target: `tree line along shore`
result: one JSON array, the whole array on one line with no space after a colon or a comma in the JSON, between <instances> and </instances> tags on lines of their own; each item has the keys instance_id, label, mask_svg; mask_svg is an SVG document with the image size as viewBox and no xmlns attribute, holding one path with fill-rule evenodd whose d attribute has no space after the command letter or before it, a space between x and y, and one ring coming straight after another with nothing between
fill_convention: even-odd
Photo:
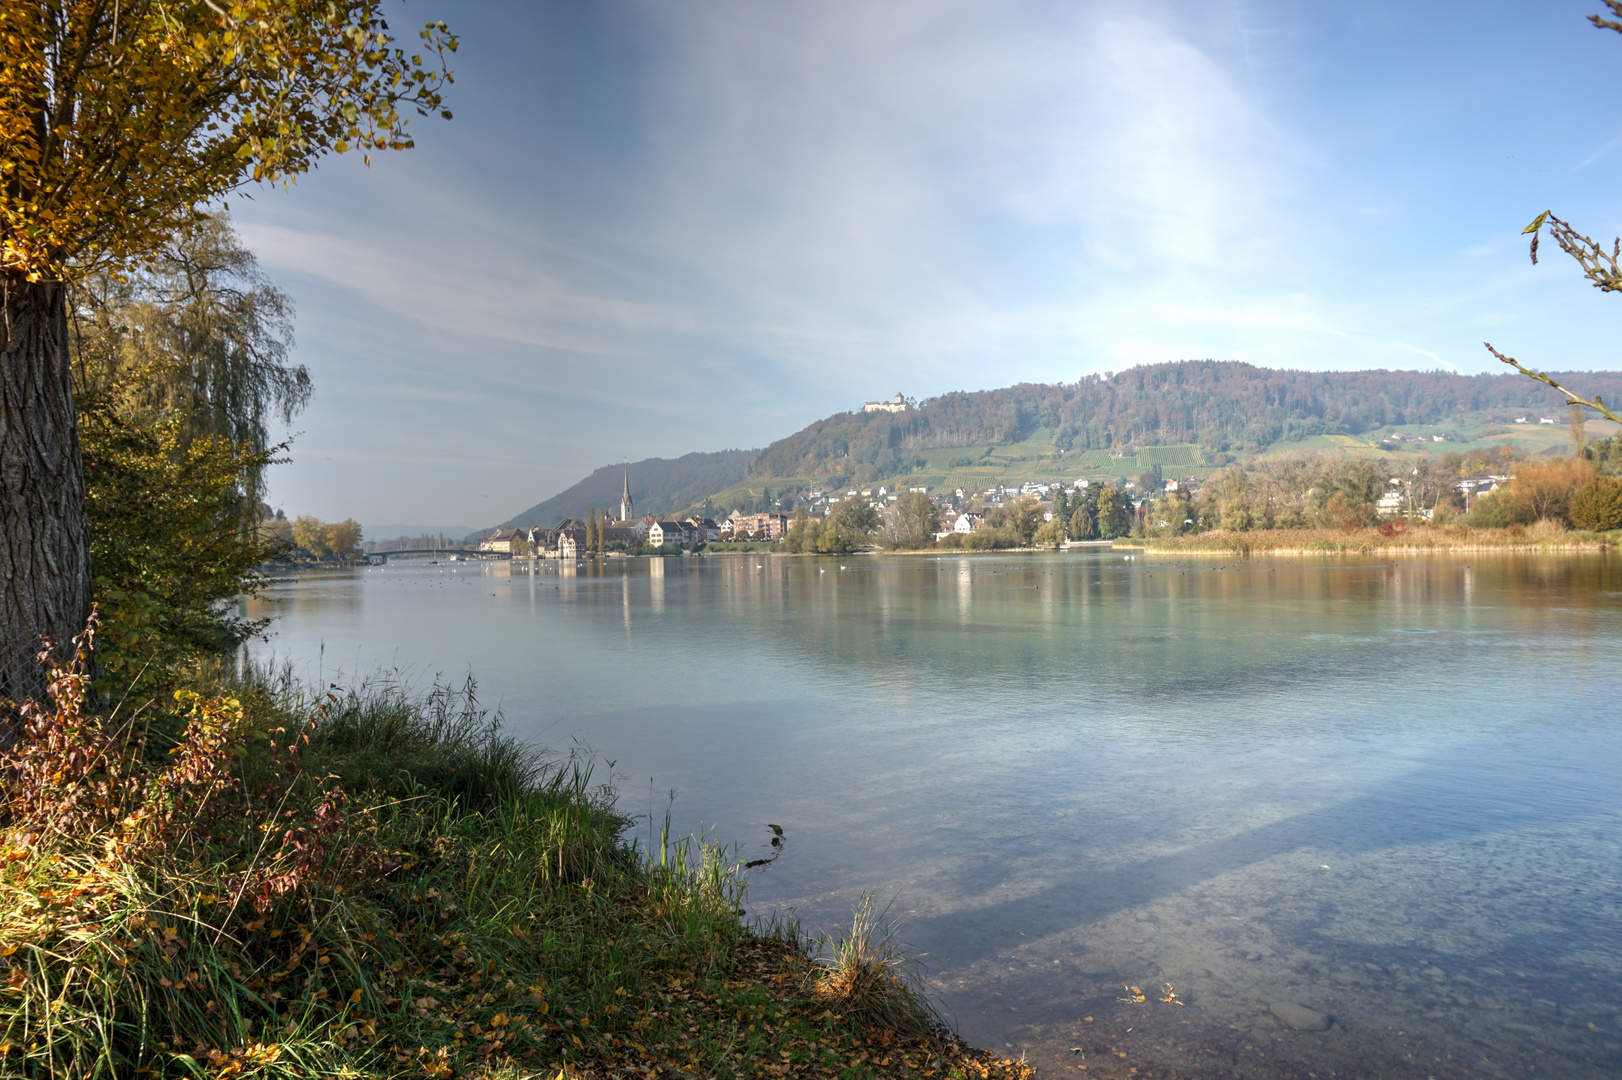
<instances>
[{"instance_id":1,"label":"tree line along shore","mask_svg":"<svg viewBox=\"0 0 1622 1080\"><path fill-rule=\"evenodd\" d=\"M1507 444L1487 453L1451 453L1406 466L1397 474L1383 461L1312 454L1266 457L1227 467L1204 481L1165 477L1157 470L1123 483L1031 483L1009 488L996 485L981 492L869 489L833 493L817 491L774 514L736 512L723 522L694 517L677 521L619 524L613 533L592 519L567 520L552 530L508 530L511 553L570 560L584 555L725 552L747 544L750 550L795 554L848 554L860 551L904 551L1057 549L1103 541L1161 550L1336 551L1539 548L1576 550L1614 546L1622 523L1622 444L1615 436L1580 445L1571 457L1523 456ZM674 542L651 546L603 539L622 532L631 537L674 537Z\"/></svg>"}]
</instances>

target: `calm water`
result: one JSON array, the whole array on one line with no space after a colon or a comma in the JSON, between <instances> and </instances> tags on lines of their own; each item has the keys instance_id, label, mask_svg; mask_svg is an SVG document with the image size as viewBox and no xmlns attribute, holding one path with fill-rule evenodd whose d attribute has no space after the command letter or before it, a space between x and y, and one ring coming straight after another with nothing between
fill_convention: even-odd
<instances>
[{"instance_id":1,"label":"calm water","mask_svg":"<svg viewBox=\"0 0 1622 1080\"><path fill-rule=\"evenodd\" d=\"M1622 565L1610 557L1440 557L1392 562L1297 559L1184 561L1094 553L996 558L632 559L583 568L408 564L283 581L255 609L277 617L266 653L296 659L315 678L403 666L422 680L473 672L514 731L555 746L579 737L609 759L625 806L662 813L671 789L678 822L764 853L768 820L787 829L787 852L749 886L754 909L793 907L812 928L838 925L863 889L899 894L910 941L929 954L934 985L969 1039L1035 1061L1046 1075L1616 1076L1622 1069L1622 666ZM1274 1001L1296 1001L1334 1016L1329 1032L1294 1032L1268 1014ZM1144 988L1147 1004L1121 1003L1122 983ZM1185 1007L1154 1000L1169 981Z\"/></svg>"}]
</instances>

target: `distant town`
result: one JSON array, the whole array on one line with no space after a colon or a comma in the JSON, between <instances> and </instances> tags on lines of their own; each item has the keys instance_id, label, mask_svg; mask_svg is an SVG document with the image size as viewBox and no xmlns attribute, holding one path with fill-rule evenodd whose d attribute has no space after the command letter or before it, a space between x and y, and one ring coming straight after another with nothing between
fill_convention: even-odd
<instances>
[{"instance_id":1,"label":"distant town","mask_svg":"<svg viewBox=\"0 0 1622 1080\"><path fill-rule=\"evenodd\" d=\"M367 555L414 554L481 555L578 561L590 554L629 556L703 551L713 545L782 544L796 528L820 530L845 507L869 510L876 520L875 537L895 527L900 502L909 497L919 510L927 500L929 528L924 544L954 546L1013 517L1017 504L1035 529L1019 539L1029 544L1043 525L1049 525L1043 546L1090 544L1149 530L1156 508L1176 506L1191 514L1203 482L1191 476L1170 478L1148 475L1116 485L1083 479L992 486L975 492L960 488L933 493L925 486L814 490L784 509L764 513L735 511L721 519L697 515L673 517L634 516L628 477L618 514L568 518L551 527L499 527L462 542L426 537L365 542L361 549ZM1377 517L1430 520L1435 507L1414 504L1411 482L1395 476L1373 503ZM1483 473L1459 478L1452 488L1461 505L1509 483L1509 473ZM1100 504L1107 508L1114 502L1116 521L1100 521ZM1194 526L1191 518L1177 524Z\"/></svg>"}]
</instances>

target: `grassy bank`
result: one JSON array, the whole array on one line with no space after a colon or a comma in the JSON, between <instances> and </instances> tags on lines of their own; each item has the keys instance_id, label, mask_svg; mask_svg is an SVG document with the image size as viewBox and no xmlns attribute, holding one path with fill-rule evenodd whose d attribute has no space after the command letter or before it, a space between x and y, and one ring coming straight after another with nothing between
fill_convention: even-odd
<instances>
[{"instance_id":1,"label":"grassy bank","mask_svg":"<svg viewBox=\"0 0 1622 1080\"><path fill-rule=\"evenodd\" d=\"M1429 526L1387 533L1375 528L1348 530L1260 530L1240 532L1217 531L1186 536L1117 540L1114 547L1160 554L1186 554L1215 553L1250 555L1291 555L1332 553L1367 554L1516 551L1538 552L1593 551L1616 548L1619 533L1596 533L1540 526L1497 529Z\"/></svg>"},{"instance_id":2,"label":"grassy bank","mask_svg":"<svg viewBox=\"0 0 1622 1080\"><path fill-rule=\"evenodd\" d=\"M508 737L478 707L472 685L414 694L387 680L313 697L288 678L214 679L166 709L94 715L81 672L57 671L53 707L27 710L6 759L6 842L0 862L0 1073L18 1077L661 1076L1023 1076L1028 1071L969 1048L936 1028L902 965L871 924L826 950L842 962L822 964L791 922L747 925L742 918L743 870L720 848L632 828L584 757L547 761Z\"/></svg>"}]
</instances>

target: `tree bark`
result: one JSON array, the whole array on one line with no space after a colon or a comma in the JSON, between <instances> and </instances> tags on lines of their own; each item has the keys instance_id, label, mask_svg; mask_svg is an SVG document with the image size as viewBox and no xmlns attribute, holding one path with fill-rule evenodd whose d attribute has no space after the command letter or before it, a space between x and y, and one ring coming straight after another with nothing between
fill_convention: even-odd
<instances>
[{"instance_id":1,"label":"tree bark","mask_svg":"<svg viewBox=\"0 0 1622 1080\"><path fill-rule=\"evenodd\" d=\"M29 282L14 274L0 275L0 702L42 697L46 678L36 658L43 639L54 641L64 659L73 637L83 629L90 605L90 563L84 480L71 377L64 286L54 282Z\"/></svg>"}]
</instances>

